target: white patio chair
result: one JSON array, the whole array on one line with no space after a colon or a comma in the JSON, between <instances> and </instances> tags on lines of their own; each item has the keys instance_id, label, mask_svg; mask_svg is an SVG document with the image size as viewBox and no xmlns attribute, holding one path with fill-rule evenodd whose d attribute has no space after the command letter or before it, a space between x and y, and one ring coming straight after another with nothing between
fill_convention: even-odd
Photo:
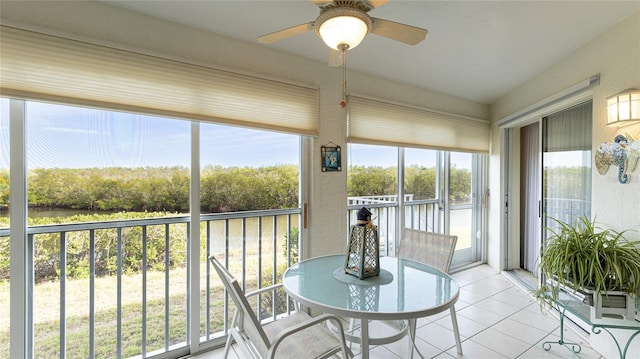
<instances>
[{"instance_id":1,"label":"white patio chair","mask_svg":"<svg viewBox=\"0 0 640 359\"><path fill-rule=\"evenodd\" d=\"M401 239L397 248L397 257L423 263L438 269L448 274L457 242L457 236L436 233L411 229L405 229ZM462 350L455 308L451 305L450 312L458 354L462 354ZM409 327L412 342L415 338L415 328Z\"/></svg>"},{"instance_id":2,"label":"white patio chair","mask_svg":"<svg viewBox=\"0 0 640 359\"><path fill-rule=\"evenodd\" d=\"M224 351L224 358L227 358L233 339L244 352L243 358L328 358L341 353L341 358L349 358L351 353L346 344L342 325L337 317L326 314L312 317L303 312L296 312L283 318L264 325L260 323L248 300L252 296L279 288L281 284L266 287L245 295L237 281L215 257L211 255L209 259L223 283L227 292L235 304L236 308ZM334 326L339 329L335 335L323 324L330 320Z\"/></svg>"},{"instance_id":3,"label":"white patio chair","mask_svg":"<svg viewBox=\"0 0 640 359\"><path fill-rule=\"evenodd\" d=\"M445 273L449 273L451 263L457 241L457 236L441 234L413 229L405 229L397 249L397 257L407 259L429 265L438 269Z\"/></svg>"}]
</instances>

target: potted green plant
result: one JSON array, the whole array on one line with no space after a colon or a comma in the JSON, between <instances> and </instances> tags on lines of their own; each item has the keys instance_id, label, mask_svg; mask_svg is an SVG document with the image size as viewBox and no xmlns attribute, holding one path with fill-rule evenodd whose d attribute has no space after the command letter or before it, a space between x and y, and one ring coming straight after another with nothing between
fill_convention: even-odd
<instances>
[{"instance_id":1,"label":"potted green plant","mask_svg":"<svg viewBox=\"0 0 640 359\"><path fill-rule=\"evenodd\" d=\"M546 280L554 301L557 291L561 289L569 292L580 293L593 305L603 306L601 298L615 297L621 295L625 296L623 307L635 313L634 297L640 292L640 241L628 241L625 237L623 232L598 227L596 223L585 216L580 216L575 226L555 219L558 229L549 229L551 234L545 242L540 256L539 267L542 274ZM596 308L596 319L601 314Z\"/></svg>"}]
</instances>

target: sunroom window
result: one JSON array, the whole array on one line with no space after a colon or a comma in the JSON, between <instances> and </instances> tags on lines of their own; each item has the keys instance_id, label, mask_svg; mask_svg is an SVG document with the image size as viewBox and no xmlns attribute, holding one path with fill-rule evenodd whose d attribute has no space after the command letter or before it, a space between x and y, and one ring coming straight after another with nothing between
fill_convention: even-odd
<instances>
[{"instance_id":1,"label":"sunroom window","mask_svg":"<svg viewBox=\"0 0 640 359\"><path fill-rule=\"evenodd\" d=\"M113 357L152 356L170 352L173 357L190 353L188 337L196 337L204 347L223 339L230 316L228 302L206 259L210 255L222 256L246 289L258 288L277 281L284 268L298 261L300 207L301 135L98 109L30 101L3 99L0 127L3 149L0 161L0 249L6 261L0 261L0 300L5 328L10 328L9 261L24 261L28 269L26 281L12 281L24 288L28 327L34 327L26 342L35 357ZM28 224L22 229L9 226L9 208L3 196L8 192L9 154L4 147L9 137L9 119L11 115L23 117L25 155L13 163L25 163L27 187L24 191ZM11 237L20 238L24 232L26 242L21 252L8 252ZM9 356L9 332L0 332L0 356ZM265 316L284 313L289 309L285 303L262 311ZM194 235L192 226L194 215L199 224ZM12 151L12 156L21 156L21 151ZM22 168L13 168L16 176Z\"/></svg>"}]
</instances>

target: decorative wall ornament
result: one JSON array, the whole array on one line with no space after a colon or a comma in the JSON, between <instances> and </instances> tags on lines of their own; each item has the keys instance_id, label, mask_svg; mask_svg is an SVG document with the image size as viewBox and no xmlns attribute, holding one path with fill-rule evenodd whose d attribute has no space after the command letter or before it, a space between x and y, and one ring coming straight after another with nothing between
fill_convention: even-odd
<instances>
[{"instance_id":1,"label":"decorative wall ornament","mask_svg":"<svg viewBox=\"0 0 640 359\"><path fill-rule=\"evenodd\" d=\"M341 171L341 147L337 145L332 142L328 143L328 144L321 146L321 161L322 165L321 168L322 172L331 171Z\"/></svg>"},{"instance_id":2,"label":"decorative wall ornament","mask_svg":"<svg viewBox=\"0 0 640 359\"><path fill-rule=\"evenodd\" d=\"M614 139L613 143L606 142L601 144L596 151L595 156L595 165L599 174L604 175L607 171L610 165L618 166L618 171L617 175L619 184L627 184L630 180L630 176L627 172L633 172L640 157L640 141L635 141L628 139L623 135L617 135Z\"/></svg>"}]
</instances>

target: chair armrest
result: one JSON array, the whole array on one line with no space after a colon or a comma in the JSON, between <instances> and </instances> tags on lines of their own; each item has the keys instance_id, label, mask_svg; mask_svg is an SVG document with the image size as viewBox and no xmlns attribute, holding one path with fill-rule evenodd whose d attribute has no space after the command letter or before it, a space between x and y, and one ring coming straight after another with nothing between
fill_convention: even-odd
<instances>
[{"instance_id":1,"label":"chair armrest","mask_svg":"<svg viewBox=\"0 0 640 359\"><path fill-rule=\"evenodd\" d=\"M265 287L252 291L248 293L244 293L247 298L257 295L265 293L282 287L282 286L281 282L280 284L270 285L272 286Z\"/></svg>"},{"instance_id":2,"label":"chair armrest","mask_svg":"<svg viewBox=\"0 0 640 359\"><path fill-rule=\"evenodd\" d=\"M347 356L348 357L354 356L346 347L346 342L342 323L338 317L334 315L324 313L315 317L311 317L307 320L291 327L278 334L273 340L271 348L269 350L268 357L273 359L281 342L289 336L313 326L317 325L329 320L334 320L337 327L338 338L341 342L341 345Z\"/></svg>"}]
</instances>

